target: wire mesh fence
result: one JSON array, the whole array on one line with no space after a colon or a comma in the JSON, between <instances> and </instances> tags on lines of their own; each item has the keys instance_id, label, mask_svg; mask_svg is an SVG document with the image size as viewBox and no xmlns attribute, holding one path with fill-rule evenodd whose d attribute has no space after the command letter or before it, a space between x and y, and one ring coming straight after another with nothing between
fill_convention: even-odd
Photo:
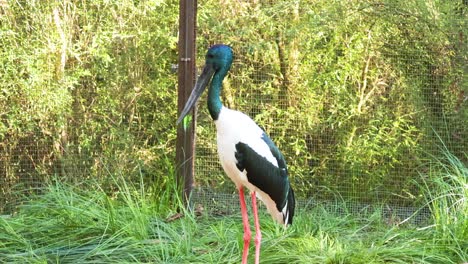
<instances>
[{"instance_id":1,"label":"wire mesh fence","mask_svg":"<svg viewBox=\"0 0 468 264\"><path fill-rule=\"evenodd\" d=\"M236 60L224 85L223 102L226 106L247 113L267 132L283 153L288 163L291 180L303 208L316 203L334 205L337 200L344 201L355 213L386 202L383 213L395 215L401 220L412 214L420 198L417 183L430 168L427 162L439 156L441 148L446 148L465 162L468 145L468 116L467 109L465 4L431 6L419 1L404 3L361 1L334 3L323 1L206 1L199 6L198 62L201 67L206 49L210 44L222 42L233 46ZM57 52L31 52L24 61L2 55L7 80L31 79L29 85L50 88L50 92L43 92L42 87L30 93L26 85L2 83L5 92L0 96L2 113L0 164L0 213L11 213L29 194L37 192L46 180L55 176L70 182L81 183L98 179L104 181L113 173L121 173L130 180L141 177L151 186L154 182L162 189L174 156L175 139L175 76L170 67L177 59L175 51L167 48L177 34L174 25L177 7L163 11L172 14L174 20L161 20L164 12L148 19L142 8L122 6L114 8L128 8L121 14L130 14L126 19L135 23L123 28L121 20L112 32L93 30L107 36L94 49L68 61L64 72L58 77L55 59L45 69L45 80L33 80L36 68L21 67L24 63L57 56ZM235 187L224 174L217 157L215 128L202 99L198 116L194 201L214 213L230 213L238 204ZM78 45L92 43L94 34L81 25L83 37L72 40ZM139 34L161 31L163 27L153 25L164 25L164 32L154 38L167 40L155 45L154 39ZM73 98L61 108L54 98L55 93ZM73 18L76 24L90 22L93 16L90 12L85 19ZM49 38L60 46L61 36L43 34ZM2 46L12 45L6 33ZM417 214L420 222L427 213L423 210ZM20 47L33 42L29 37ZM46 19L35 23L47 23Z\"/></svg>"},{"instance_id":2,"label":"wire mesh fence","mask_svg":"<svg viewBox=\"0 0 468 264\"><path fill-rule=\"evenodd\" d=\"M227 5L219 16L205 22L205 28L224 17L224 27L233 30L213 39L205 40L204 47L220 42L232 42L236 58L223 91L225 105L248 114L271 136L286 157L293 186L305 203L312 201L318 203L337 199L349 202L351 208L362 208L374 204L389 203L398 216L411 215L421 198L419 182L430 167L429 161L440 154L443 147L463 158L466 148L466 115L460 107L466 99L464 72L466 57L460 25L464 24L462 16L451 18L453 32L444 32L443 42L439 37L427 37L426 33L440 30L431 18L412 13L413 5L376 6L356 3L347 10L331 7L341 19L327 22L327 10L306 2L286 4L280 1L275 3L245 4L230 9ZM223 196L219 192L236 193L234 185L225 177L217 157L215 128L205 108L199 115L196 173L199 188L195 199L225 200L222 204L237 204L237 196ZM240 15L232 25L227 18ZM207 29L205 36L217 35Z\"/></svg>"}]
</instances>

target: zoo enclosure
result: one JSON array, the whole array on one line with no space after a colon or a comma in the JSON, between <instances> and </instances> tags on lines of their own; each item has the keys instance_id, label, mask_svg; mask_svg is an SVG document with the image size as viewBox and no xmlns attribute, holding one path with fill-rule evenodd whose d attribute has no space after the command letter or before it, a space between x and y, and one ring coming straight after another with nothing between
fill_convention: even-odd
<instances>
[{"instance_id":1,"label":"zoo enclosure","mask_svg":"<svg viewBox=\"0 0 468 264\"><path fill-rule=\"evenodd\" d=\"M366 1L206 1L199 3L197 49L199 66L208 45L221 42L231 45L235 53L235 61L224 87L223 101L229 107L243 111L261 125L281 149L287 160L293 186L301 199L328 200L337 198L358 203L389 203L394 206L408 206L418 202L417 182L430 168L430 162L441 155L441 148L446 148L466 163L467 136L466 33L466 5L462 0L451 4L415 0L403 3ZM143 1L137 4L124 1L112 5L67 1L60 5L40 4L2 8L2 26L2 63L5 76L0 97L2 110L1 148L0 161L1 211L13 212L23 196L35 192L48 178L55 177L77 184L97 179L106 182L111 174L121 174L131 180L143 177L147 185L156 189L166 186L175 154L176 78L169 68L176 62L177 4L174 0L155 7ZM202 102L198 116L195 173L196 187L195 198L205 199L204 204L232 204L231 195L215 195L235 192L232 184L224 175L217 159L214 127ZM12 54L8 47L19 46L20 55ZM109 23L101 26L100 19Z\"/></svg>"}]
</instances>

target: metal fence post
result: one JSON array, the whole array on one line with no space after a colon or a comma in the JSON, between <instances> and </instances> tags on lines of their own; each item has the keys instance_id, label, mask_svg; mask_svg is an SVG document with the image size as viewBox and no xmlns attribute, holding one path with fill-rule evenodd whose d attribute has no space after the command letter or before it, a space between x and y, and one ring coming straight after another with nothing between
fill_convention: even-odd
<instances>
[{"instance_id":1,"label":"metal fence post","mask_svg":"<svg viewBox=\"0 0 468 264\"><path fill-rule=\"evenodd\" d=\"M180 0L179 11L179 36L178 49L179 53L178 70L178 114L182 111L183 107L189 96L196 80L195 44L196 38L196 20L197 0ZM184 183L182 193L184 202L187 207L190 205L189 200L193 185L195 147L195 130L196 118L194 112L192 122L185 129L181 123L177 129L176 156L177 170L176 181L179 191Z\"/></svg>"}]
</instances>

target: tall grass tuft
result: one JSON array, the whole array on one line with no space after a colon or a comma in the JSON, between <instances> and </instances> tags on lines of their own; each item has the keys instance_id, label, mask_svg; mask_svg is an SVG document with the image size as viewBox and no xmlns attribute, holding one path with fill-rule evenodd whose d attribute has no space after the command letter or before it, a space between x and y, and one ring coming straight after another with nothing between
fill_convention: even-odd
<instances>
[{"instance_id":1,"label":"tall grass tuft","mask_svg":"<svg viewBox=\"0 0 468 264\"><path fill-rule=\"evenodd\" d=\"M162 215L167 214L171 211L147 192L142 180L136 184L125 182L123 178L115 177L112 192L107 191L98 184L94 190L86 189L57 182L50 183L42 196L33 197L31 201L22 206L17 214L9 218L0 218L0 259L10 262L53 262L58 261L62 262L73 261L83 262L104 261L134 261L148 258L159 259L160 255L154 253L154 239L155 229L161 229ZM169 197L159 197L164 202L168 201ZM178 201L173 196L171 200ZM144 246L148 243L153 246Z\"/></svg>"},{"instance_id":2,"label":"tall grass tuft","mask_svg":"<svg viewBox=\"0 0 468 264\"><path fill-rule=\"evenodd\" d=\"M442 158L435 158L435 162L431 163L429 173L423 175L424 181L421 185L427 205L431 212L432 222L433 226L430 227L435 231L434 239L434 243L446 249L447 253L456 256L463 262L468 262L468 168L461 160L445 149ZM468 155L464 157L468 160Z\"/></svg>"}]
</instances>

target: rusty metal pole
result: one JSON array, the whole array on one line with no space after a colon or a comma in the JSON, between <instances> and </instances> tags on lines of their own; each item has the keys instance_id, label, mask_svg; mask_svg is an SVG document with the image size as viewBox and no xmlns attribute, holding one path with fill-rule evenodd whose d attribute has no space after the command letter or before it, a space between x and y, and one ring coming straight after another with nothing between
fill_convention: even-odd
<instances>
[{"instance_id":1,"label":"rusty metal pole","mask_svg":"<svg viewBox=\"0 0 468 264\"><path fill-rule=\"evenodd\" d=\"M194 86L196 78L196 65L195 58L196 52L195 48L196 36L196 20L197 0L180 0L179 11L179 37L178 48L179 52L178 71L178 114L180 114ZM176 153L177 177L176 181L178 189L182 191L183 200L186 207L190 207L190 197L193 186L194 170L195 142L195 131L196 117L195 110L192 114L193 118L188 127L184 129L183 122L178 126L177 131Z\"/></svg>"}]
</instances>

